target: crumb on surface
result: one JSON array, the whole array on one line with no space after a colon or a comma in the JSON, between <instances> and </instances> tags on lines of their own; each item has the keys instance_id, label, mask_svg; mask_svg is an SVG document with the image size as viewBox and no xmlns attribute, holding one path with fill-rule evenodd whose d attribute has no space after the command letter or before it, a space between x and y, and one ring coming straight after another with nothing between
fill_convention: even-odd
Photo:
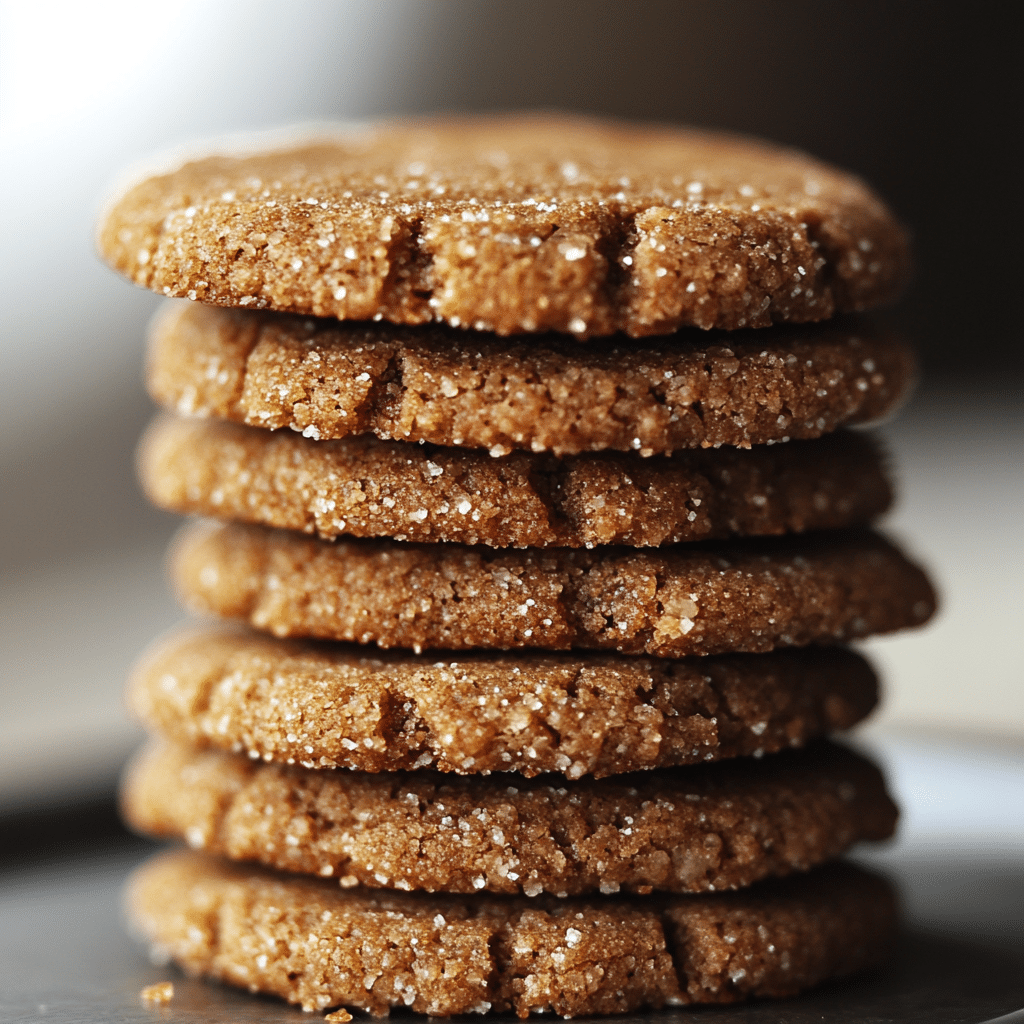
<instances>
[{"instance_id":1,"label":"crumb on surface","mask_svg":"<svg viewBox=\"0 0 1024 1024\"><path fill-rule=\"evenodd\" d=\"M353 1015L344 1008L340 1008L337 1010L325 1015L324 1020L334 1022L341 1022L341 1024L345 1024L353 1019Z\"/></svg>"},{"instance_id":2,"label":"crumb on surface","mask_svg":"<svg viewBox=\"0 0 1024 1024\"><path fill-rule=\"evenodd\" d=\"M172 1000L174 995L174 987L172 982L166 981L144 987L140 992L140 998L144 1005L161 1006L169 1004Z\"/></svg>"}]
</instances>

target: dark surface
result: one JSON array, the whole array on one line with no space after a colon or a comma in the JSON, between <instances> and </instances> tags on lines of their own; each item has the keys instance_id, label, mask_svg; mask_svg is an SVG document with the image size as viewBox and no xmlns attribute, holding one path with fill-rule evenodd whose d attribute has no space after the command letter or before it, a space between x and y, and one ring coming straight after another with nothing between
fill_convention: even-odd
<instances>
[{"instance_id":1,"label":"dark surface","mask_svg":"<svg viewBox=\"0 0 1024 1024\"><path fill-rule=\"evenodd\" d=\"M152 847L123 833L113 817L113 806L97 804L80 812L93 823L91 855L62 860L63 841L42 815L34 824L26 817L14 833L10 817L2 822L6 852L17 850L0 875L0 1019L9 1023L46 1020L80 1024L96 1022L237 1022L306 1021L320 1019L279 1002L184 978L174 967L150 965L143 949L123 932L119 917L119 894L125 875ZM914 861L892 857L887 870L899 881L907 908L908 926L886 968L822 987L798 999L733 1007L672 1010L615 1019L718 1024L800 1024L811 1021L862 1022L917 1022L977 1024L1024 1007L1024 871L1018 862ZM143 1007L138 996L144 985L172 979L176 992L170 1008ZM399 1019L425 1019L396 1013Z\"/></svg>"},{"instance_id":2,"label":"dark surface","mask_svg":"<svg viewBox=\"0 0 1024 1024\"><path fill-rule=\"evenodd\" d=\"M47 864L79 860L91 856L129 856L136 853L140 855L157 848L156 844L128 833L121 821L113 792L96 792L80 800L74 799L74 793L67 801L55 800L50 805L0 814L0 894L4 893L6 884L15 880L19 872Z\"/></svg>"}]
</instances>

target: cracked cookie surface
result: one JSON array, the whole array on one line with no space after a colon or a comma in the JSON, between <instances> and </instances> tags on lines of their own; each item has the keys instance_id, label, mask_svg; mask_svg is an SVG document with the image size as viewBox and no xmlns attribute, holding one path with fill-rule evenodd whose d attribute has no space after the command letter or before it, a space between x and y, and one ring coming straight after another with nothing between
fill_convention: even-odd
<instances>
[{"instance_id":1,"label":"cracked cookie surface","mask_svg":"<svg viewBox=\"0 0 1024 1024\"><path fill-rule=\"evenodd\" d=\"M215 305L263 308L348 319L419 323L436 321L504 334L556 330L583 338L621 331L633 336L668 333L681 326L731 329L823 320L840 311L863 310L894 299L909 275L908 236L882 202L857 178L805 155L756 140L697 131L540 115L384 124L316 140L290 150L237 158L213 156L141 182L117 200L100 226L98 248L111 265L141 286Z\"/></svg>"},{"instance_id":2,"label":"cracked cookie surface","mask_svg":"<svg viewBox=\"0 0 1024 1024\"><path fill-rule=\"evenodd\" d=\"M892 496L877 449L867 437L845 431L814 441L752 448L689 451L648 459L617 453L559 458L518 452L497 459L480 450L451 449L384 441L365 435L331 441L312 441L288 431L272 432L223 422L184 420L163 416L152 423L140 446L139 473L148 498L165 509L312 533L326 540L345 535L425 542L448 541L497 547L591 547L609 543L640 547L739 535L768 535L864 524L887 509Z\"/></svg>"},{"instance_id":3,"label":"cracked cookie surface","mask_svg":"<svg viewBox=\"0 0 1024 1024\"><path fill-rule=\"evenodd\" d=\"M305 636L415 649L531 648L563 650L575 647L668 657L735 652L760 652L812 643L836 643L923 624L935 609L935 595L925 574L879 535L864 531L835 531L791 537L640 549L496 549L455 545L418 545L378 539L325 542L289 532L242 525L195 524L181 533L172 558L172 573L180 598L194 610L242 620L278 636Z\"/></svg>"},{"instance_id":4,"label":"cracked cookie surface","mask_svg":"<svg viewBox=\"0 0 1024 1024\"><path fill-rule=\"evenodd\" d=\"M132 927L160 956L170 956L189 973L280 996L311 1011L342 1005L384 1015L391 1006L437 1015L512 1010L522 1017L543 1010L566 1016L695 1003L730 1003L750 997L785 997L824 980L849 974L883 958L896 930L896 905L891 887L879 877L842 862L735 892L650 898L463 896L339 889L336 882L284 875L235 865L193 853L161 854L137 870L129 883L126 904Z\"/></svg>"},{"instance_id":5,"label":"cracked cookie surface","mask_svg":"<svg viewBox=\"0 0 1024 1024\"><path fill-rule=\"evenodd\" d=\"M841 426L873 422L891 413L909 393L916 365L910 348L890 332L858 317L809 327L707 335L682 334L627 345L613 338L583 346L552 334L525 341L439 327L416 329L384 324L348 324L283 315L219 309L196 303L167 303L151 329L147 383L156 402L187 416L210 417L272 428L289 427L315 440L369 433L388 439L487 449L500 456L518 448L561 455L610 449L654 455L682 449L725 445L742 447L821 436Z\"/></svg>"},{"instance_id":6,"label":"cracked cookie surface","mask_svg":"<svg viewBox=\"0 0 1024 1024\"><path fill-rule=\"evenodd\" d=\"M122 785L121 806L130 825L147 834L186 840L193 848L286 871L339 879L340 885L455 893L491 892L564 895L594 892L701 892L743 888L761 879L805 870L841 855L855 842L889 838L897 815L878 770L863 757L824 741L803 751L577 782L546 774L529 781L513 776L452 776L423 770L377 774L261 764L242 755L206 751L156 740L138 754Z\"/></svg>"},{"instance_id":7,"label":"cracked cookie surface","mask_svg":"<svg viewBox=\"0 0 1024 1024\"><path fill-rule=\"evenodd\" d=\"M458 773L517 772L527 777L558 770L571 779L766 753L800 745L831 731L849 728L868 715L878 700L878 681L862 656L843 648L810 648L759 655L721 655L698 659L665 660L604 654L464 653L455 658L369 650L349 645L280 640L245 629L222 625L189 628L162 640L135 669L127 697L133 713L148 727L187 745L243 753L268 763L297 763L309 768L351 768L373 772L429 768Z\"/></svg>"}]
</instances>

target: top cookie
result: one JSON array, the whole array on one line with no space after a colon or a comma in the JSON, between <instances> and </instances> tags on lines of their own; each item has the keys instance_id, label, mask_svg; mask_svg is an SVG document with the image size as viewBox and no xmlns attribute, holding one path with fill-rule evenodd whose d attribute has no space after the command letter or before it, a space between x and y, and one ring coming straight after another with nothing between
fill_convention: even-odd
<instances>
[{"instance_id":1,"label":"top cookie","mask_svg":"<svg viewBox=\"0 0 1024 1024\"><path fill-rule=\"evenodd\" d=\"M548 116L448 119L386 124L322 137L291 150L238 157L213 156L139 183L116 202L100 226L99 249L112 266L142 286L216 305L280 310L340 318L417 324L435 321L505 334L555 330L586 338L622 331L634 337L668 333L682 326L731 329L823 320L838 312L871 308L892 299L908 278L907 234L877 197L858 179L799 153L750 139L657 126L637 126Z\"/></svg>"}]
</instances>

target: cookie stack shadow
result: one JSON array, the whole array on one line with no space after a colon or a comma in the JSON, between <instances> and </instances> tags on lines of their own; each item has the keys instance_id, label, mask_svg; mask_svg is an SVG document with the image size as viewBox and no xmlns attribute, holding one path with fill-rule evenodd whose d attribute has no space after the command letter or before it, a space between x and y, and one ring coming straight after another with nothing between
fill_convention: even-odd
<instances>
[{"instance_id":1,"label":"cookie stack shadow","mask_svg":"<svg viewBox=\"0 0 1024 1024\"><path fill-rule=\"evenodd\" d=\"M132 881L128 907L139 932L187 970L286 998L308 1009L405 1007L437 1015L489 1010L580 1014L789 994L878 961L895 930L895 899L884 881L838 859L853 843L891 836L897 812L874 765L827 737L864 719L879 697L872 668L846 642L923 623L935 607L926 576L869 525L892 500L883 460L871 437L847 428L888 415L910 388L914 361L904 343L869 321L846 314L812 325L763 326L763 318L814 320L890 298L905 271L900 230L863 186L801 156L714 137L643 135L586 123L510 122L397 129L343 157L329 147L239 161L208 161L140 186L111 211L100 240L106 258L141 284L203 301L168 305L152 328L148 386L163 408L140 446L141 481L157 505L202 517L176 540L170 571L186 605L227 623L201 623L160 642L132 678L129 704L155 736L126 774L122 805L133 827L192 846L149 863ZM777 192L796 174L808 205L841 198L849 238L821 229L804 257L741 230L732 255L674 249L673 218L704 215L710 192L779 218L789 232ZM649 225L635 209L618 242L617 273L634 278L604 310L589 291L598 258L614 262L560 190L612 188L620 204L660 210ZM435 189L401 212L377 179L413 177ZM514 198L477 172L481 162L498 174L509 162L534 184ZM639 144L650 162L700 168L637 185ZM338 250L354 269L306 277L310 261ZM742 297L713 260L749 258ZM540 144L550 148L550 188L535 167ZM434 275L462 267L443 288L422 266L429 244ZM416 207L416 246L395 226ZM794 276L757 270L754 249ZM568 224L550 226L560 201Z\"/></svg>"}]
</instances>

